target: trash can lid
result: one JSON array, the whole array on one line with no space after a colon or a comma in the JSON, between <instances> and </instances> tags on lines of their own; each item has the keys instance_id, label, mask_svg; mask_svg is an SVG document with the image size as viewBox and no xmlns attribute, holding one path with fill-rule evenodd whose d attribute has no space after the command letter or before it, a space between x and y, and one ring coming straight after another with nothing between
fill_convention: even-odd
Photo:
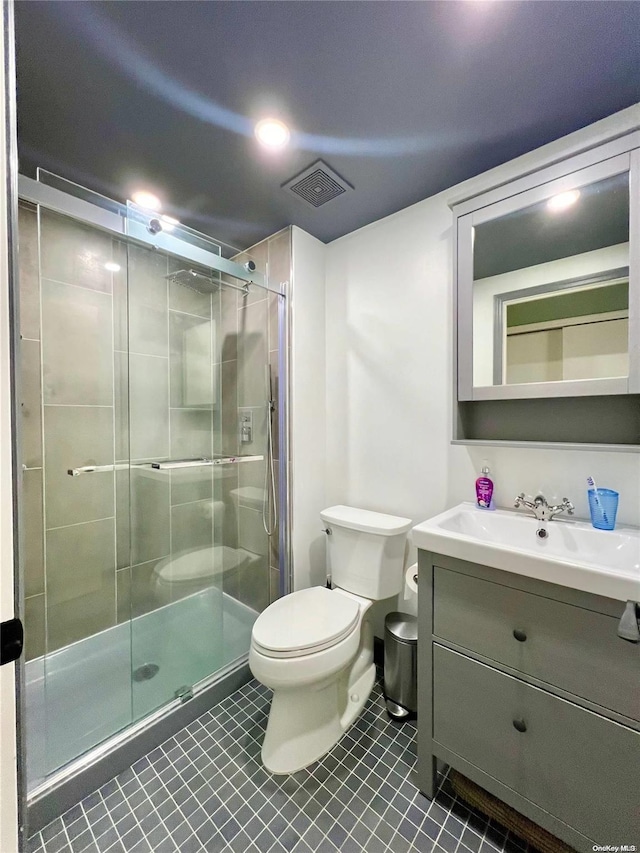
<instances>
[{"instance_id":1,"label":"trash can lid","mask_svg":"<svg viewBox=\"0 0 640 853\"><path fill-rule=\"evenodd\" d=\"M385 631L387 631L399 641L413 643L417 642L418 636L418 629L417 618L410 614L399 612L390 612L385 619Z\"/></svg>"}]
</instances>

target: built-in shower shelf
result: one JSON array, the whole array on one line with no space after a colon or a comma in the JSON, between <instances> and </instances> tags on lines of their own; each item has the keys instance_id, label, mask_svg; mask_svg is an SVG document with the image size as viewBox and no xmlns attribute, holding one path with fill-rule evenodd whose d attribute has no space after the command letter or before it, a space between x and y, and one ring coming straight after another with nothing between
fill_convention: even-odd
<instances>
[{"instance_id":1,"label":"built-in shower shelf","mask_svg":"<svg viewBox=\"0 0 640 853\"><path fill-rule=\"evenodd\" d=\"M90 465L68 469L67 474L74 477L91 473L112 472L131 468L140 469L164 470L192 468L219 465L237 464L247 462L264 461L264 455L240 455L238 456L218 456L210 458L203 457L192 459L166 460L158 462L129 464L125 462L106 465Z\"/></svg>"},{"instance_id":2,"label":"built-in shower shelf","mask_svg":"<svg viewBox=\"0 0 640 853\"><path fill-rule=\"evenodd\" d=\"M151 463L152 468L158 470L186 468L217 465L232 464L245 462L262 461L265 457L261 455L247 456L222 456L210 458L206 458L175 460L170 460Z\"/></svg>"}]
</instances>

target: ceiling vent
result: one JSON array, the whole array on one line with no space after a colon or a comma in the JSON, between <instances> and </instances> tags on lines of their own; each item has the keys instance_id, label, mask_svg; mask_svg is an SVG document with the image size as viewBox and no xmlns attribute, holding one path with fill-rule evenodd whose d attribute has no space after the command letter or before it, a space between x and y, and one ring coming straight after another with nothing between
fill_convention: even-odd
<instances>
[{"instance_id":1,"label":"ceiling vent","mask_svg":"<svg viewBox=\"0 0 640 853\"><path fill-rule=\"evenodd\" d=\"M340 176L322 160L318 160L281 186L282 188L294 194L313 207L317 208L354 189L349 183Z\"/></svg>"}]
</instances>

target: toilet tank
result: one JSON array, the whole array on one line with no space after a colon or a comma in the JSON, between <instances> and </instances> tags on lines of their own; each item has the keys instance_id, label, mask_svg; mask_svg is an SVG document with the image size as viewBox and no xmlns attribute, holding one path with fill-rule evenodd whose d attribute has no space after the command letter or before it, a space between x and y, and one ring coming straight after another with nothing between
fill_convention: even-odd
<instances>
[{"instance_id":1,"label":"toilet tank","mask_svg":"<svg viewBox=\"0 0 640 853\"><path fill-rule=\"evenodd\" d=\"M401 591L403 583L403 571L407 534L413 522L409 519L340 505L323 510L320 515L330 533L327 537L329 571L334 586L372 600L381 600L392 596Z\"/></svg>"}]
</instances>

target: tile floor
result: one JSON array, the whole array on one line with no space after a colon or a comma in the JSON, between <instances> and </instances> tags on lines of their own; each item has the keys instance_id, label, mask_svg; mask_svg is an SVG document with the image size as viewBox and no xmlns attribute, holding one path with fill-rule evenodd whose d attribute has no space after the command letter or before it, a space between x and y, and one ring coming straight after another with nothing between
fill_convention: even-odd
<instances>
[{"instance_id":1,"label":"tile floor","mask_svg":"<svg viewBox=\"0 0 640 853\"><path fill-rule=\"evenodd\" d=\"M336 853L385 853L431 853L527 853L526 844L466 806L451 793L445 778L434 801L426 799L414 785L415 724L389 721L378 684L363 714L328 755L310 768L288 777L273 777L264 770L260 761L260 750L269 707L270 692L253 680L29 839L29 853L124 853L171 853L217 853L223 851L274 853Z\"/></svg>"}]
</instances>

